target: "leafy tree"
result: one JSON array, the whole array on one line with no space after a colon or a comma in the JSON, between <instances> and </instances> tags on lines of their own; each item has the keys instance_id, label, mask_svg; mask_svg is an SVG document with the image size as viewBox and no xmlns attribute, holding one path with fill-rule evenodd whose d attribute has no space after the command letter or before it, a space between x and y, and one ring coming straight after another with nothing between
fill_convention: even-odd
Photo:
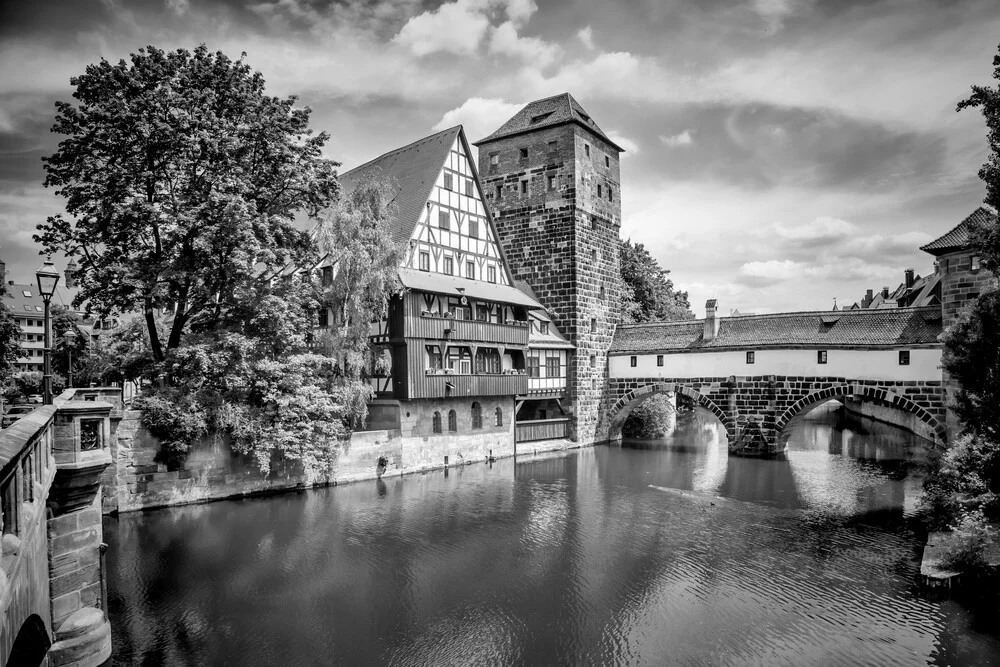
<instances>
[{"instance_id":1,"label":"leafy tree","mask_svg":"<svg viewBox=\"0 0 1000 667\"><path fill-rule=\"evenodd\" d=\"M993 290L982 293L973 303L967 316L960 319L947 330L943 336L944 350L942 364L944 368L960 385L953 407L966 428L994 442L1000 443L1000 340L1000 291ZM1000 470L996 470L996 482L1000 485Z\"/></svg>"},{"instance_id":2,"label":"leafy tree","mask_svg":"<svg viewBox=\"0 0 1000 667\"><path fill-rule=\"evenodd\" d=\"M690 308L687 292L674 291L673 282L668 278L669 270L663 269L642 243L632 243L631 239L623 241L620 247L620 262L624 293L622 300L622 323L656 322L693 319L694 315Z\"/></svg>"},{"instance_id":3,"label":"leafy tree","mask_svg":"<svg viewBox=\"0 0 1000 667\"><path fill-rule=\"evenodd\" d=\"M82 320L81 316L72 310L60 304L54 304L51 311L52 321L53 349L51 362L53 372L68 377L69 364L71 356L74 375L74 385L83 387L89 380L84 371L90 351L89 334L81 328ZM66 342L65 334L72 329L76 337L71 346Z\"/></svg>"},{"instance_id":4,"label":"leafy tree","mask_svg":"<svg viewBox=\"0 0 1000 667\"><path fill-rule=\"evenodd\" d=\"M77 103L58 102L54 132L64 136L56 153L44 159L46 183L65 198L68 217L51 216L35 237L47 251L64 253L78 260L80 289L77 301L102 314L143 312L152 358L163 362L189 331L211 330L238 308L260 273L308 256L308 237L292 225L295 214L315 215L337 197L336 163L321 156L329 135L309 130L309 108L295 108L296 97L282 99L264 94L264 79L241 59L234 61L201 45L192 52L183 49L167 52L148 46L115 65L103 60L71 80ZM176 304L164 347L156 322L156 308Z\"/></svg>"},{"instance_id":5,"label":"leafy tree","mask_svg":"<svg viewBox=\"0 0 1000 667\"><path fill-rule=\"evenodd\" d=\"M669 398L662 394L656 394L646 399L632 410L622 427L622 432L625 437L644 439L657 439L666 437L671 434L675 423L674 408Z\"/></svg>"},{"instance_id":6,"label":"leafy tree","mask_svg":"<svg viewBox=\"0 0 1000 667\"><path fill-rule=\"evenodd\" d=\"M20 354L20 329L15 320L12 310L5 302L8 292L6 284L0 282L0 381L9 379L14 371L16 362Z\"/></svg>"}]
</instances>

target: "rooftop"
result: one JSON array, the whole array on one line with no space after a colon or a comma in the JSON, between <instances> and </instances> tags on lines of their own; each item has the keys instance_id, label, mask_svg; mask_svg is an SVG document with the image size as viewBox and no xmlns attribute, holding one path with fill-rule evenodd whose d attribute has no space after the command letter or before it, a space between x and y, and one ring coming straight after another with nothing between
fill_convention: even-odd
<instances>
[{"instance_id":1,"label":"rooftop","mask_svg":"<svg viewBox=\"0 0 1000 667\"><path fill-rule=\"evenodd\" d=\"M625 151L606 135L577 101L568 92L529 103L493 133L485 138L475 142L477 146L507 137L514 136L541 128L552 127L568 123L578 124L599 137L621 153Z\"/></svg>"},{"instance_id":2,"label":"rooftop","mask_svg":"<svg viewBox=\"0 0 1000 667\"><path fill-rule=\"evenodd\" d=\"M940 307L916 308L870 309L788 313L721 318L718 335L712 340L704 340L704 320L664 323L621 325L617 328L610 352L618 355L642 352L702 351L718 349L809 346L834 347L887 347L936 344L942 329Z\"/></svg>"},{"instance_id":3,"label":"rooftop","mask_svg":"<svg viewBox=\"0 0 1000 667\"><path fill-rule=\"evenodd\" d=\"M946 254L969 247L971 240L971 232L974 227L982 225L996 225L998 218L996 212L984 206L980 206L955 227L939 238L919 248L933 255L938 256Z\"/></svg>"}]
</instances>

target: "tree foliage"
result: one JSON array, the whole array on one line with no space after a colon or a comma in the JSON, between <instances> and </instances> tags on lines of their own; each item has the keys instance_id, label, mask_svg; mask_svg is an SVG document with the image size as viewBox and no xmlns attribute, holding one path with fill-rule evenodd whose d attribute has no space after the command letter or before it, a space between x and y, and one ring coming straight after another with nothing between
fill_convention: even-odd
<instances>
[{"instance_id":1,"label":"tree foliage","mask_svg":"<svg viewBox=\"0 0 1000 667\"><path fill-rule=\"evenodd\" d=\"M634 407L622 427L622 433L625 437L643 439L659 439L669 436L672 432L676 422L675 409L669 397L663 394L655 394Z\"/></svg>"},{"instance_id":2,"label":"tree foliage","mask_svg":"<svg viewBox=\"0 0 1000 667\"><path fill-rule=\"evenodd\" d=\"M20 329L16 322L12 309L5 302L8 294L7 285L0 280L0 383L10 378L14 371L16 362L20 354Z\"/></svg>"},{"instance_id":3,"label":"tree foliage","mask_svg":"<svg viewBox=\"0 0 1000 667\"><path fill-rule=\"evenodd\" d=\"M687 292L675 291L672 281L668 278L670 271L662 268L641 242L633 244L630 239L622 242L620 248L620 268L623 284L622 323L638 323L694 319L694 315L690 308Z\"/></svg>"},{"instance_id":4,"label":"tree foliage","mask_svg":"<svg viewBox=\"0 0 1000 667\"><path fill-rule=\"evenodd\" d=\"M44 159L47 185L65 198L68 217L51 216L35 237L47 251L75 257L81 290L76 300L102 314L144 312L151 355L162 362L188 332L210 330L229 317L262 271L279 267L291 259L302 262L308 253L308 237L291 224L297 212L313 216L335 199L338 189L334 162L321 157L328 135L309 130L309 108L295 108L295 96L283 99L265 95L263 77L240 59L235 61L202 45L192 52L183 49L167 52L148 46L115 65L103 60L71 80L77 103L59 102L53 131L63 136L56 153ZM156 308L177 305L164 345L156 325Z\"/></svg>"},{"instance_id":5,"label":"tree foliage","mask_svg":"<svg viewBox=\"0 0 1000 667\"><path fill-rule=\"evenodd\" d=\"M973 302L967 316L960 319L947 330L943 337L944 350L942 361L943 368L961 385L955 397L954 408L967 429L1000 444L1000 345L1000 292L994 289L983 293Z\"/></svg>"}]
</instances>

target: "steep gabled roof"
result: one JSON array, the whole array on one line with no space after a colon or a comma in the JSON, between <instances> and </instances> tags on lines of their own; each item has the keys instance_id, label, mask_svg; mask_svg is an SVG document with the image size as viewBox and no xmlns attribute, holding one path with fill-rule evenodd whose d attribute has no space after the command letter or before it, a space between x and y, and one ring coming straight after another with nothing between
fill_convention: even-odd
<instances>
[{"instance_id":1,"label":"steep gabled roof","mask_svg":"<svg viewBox=\"0 0 1000 667\"><path fill-rule=\"evenodd\" d=\"M933 255L938 256L954 252L969 247L971 240L971 224L997 224L997 214L984 206L980 206L964 220L944 235L919 248Z\"/></svg>"},{"instance_id":2,"label":"steep gabled roof","mask_svg":"<svg viewBox=\"0 0 1000 667\"><path fill-rule=\"evenodd\" d=\"M394 202L398 209L391 226L393 241L404 242L410 239L440 171L444 165L451 147L462 130L460 125L429 136L397 149L388 152L340 175L339 180L345 193L349 193L363 178L380 175L393 181L397 188Z\"/></svg>"},{"instance_id":3,"label":"steep gabled roof","mask_svg":"<svg viewBox=\"0 0 1000 667\"><path fill-rule=\"evenodd\" d=\"M892 347L936 344L942 328L940 307L915 308L867 309L773 314L721 319L718 335L711 340L704 340L704 320L630 325L618 325L610 352L618 355L645 352L709 351L718 349L784 347Z\"/></svg>"},{"instance_id":4,"label":"steep gabled roof","mask_svg":"<svg viewBox=\"0 0 1000 667\"><path fill-rule=\"evenodd\" d=\"M568 123L575 123L588 130L620 152L625 151L606 135L577 101L568 92L529 103L499 128L489 136L473 143L477 146L503 138L514 136L541 128L552 127Z\"/></svg>"}]
</instances>

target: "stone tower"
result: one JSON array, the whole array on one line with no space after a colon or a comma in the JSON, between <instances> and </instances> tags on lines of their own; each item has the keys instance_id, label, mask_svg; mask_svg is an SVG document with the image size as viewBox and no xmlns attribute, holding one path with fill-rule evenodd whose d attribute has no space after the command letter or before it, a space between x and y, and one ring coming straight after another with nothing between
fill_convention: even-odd
<instances>
[{"instance_id":1,"label":"stone tower","mask_svg":"<svg viewBox=\"0 0 1000 667\"><path fill-rule=\"evenodd\" d=\"M604 439L604 396L607 386L607 353L620 315L621 287L619 260L621 205L619 157L623 150L608 137L570 94L566 93L529 103L495 132L475 144L479 149L479 171L487 200L514 278L529 284L559 328L577 348L569 363L567 383L572 421L571 437L584 444Z\"/></svg>"}]
</instances>

